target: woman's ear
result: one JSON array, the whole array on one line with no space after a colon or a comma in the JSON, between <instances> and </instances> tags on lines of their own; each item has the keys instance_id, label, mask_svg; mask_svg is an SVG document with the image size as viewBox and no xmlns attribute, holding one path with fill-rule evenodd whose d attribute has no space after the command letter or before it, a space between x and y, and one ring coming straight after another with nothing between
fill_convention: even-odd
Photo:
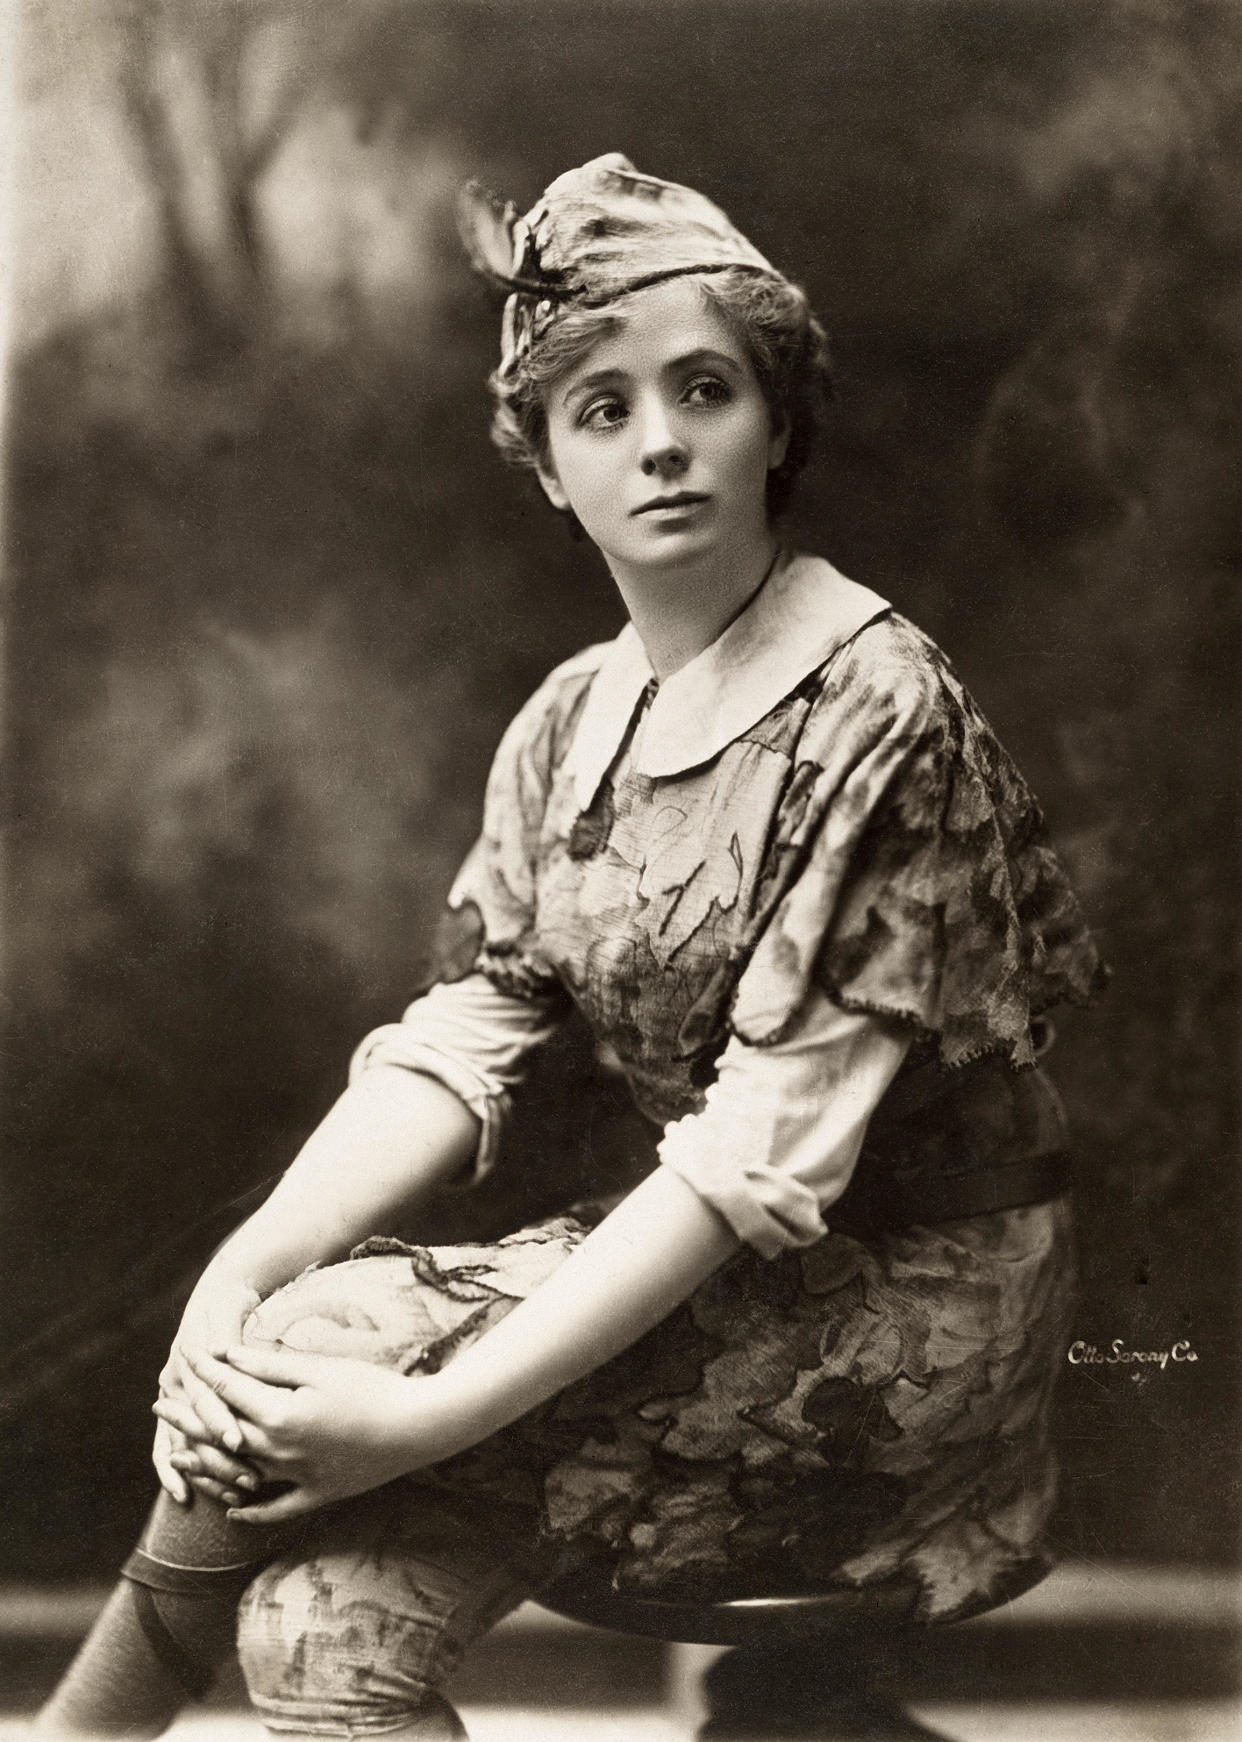
<instances>
[{"instance_id":1,"label":"woman's ear","mask_svg":"<svg viewBox=\"0 0 1242 1742\"><path fill-rule=\"evenodd\" d=\"M563 512L568 511L570 506L569 500L551 463L537 462L535 470L541 487L553 507Z\"/></svg>"}]
</instances>

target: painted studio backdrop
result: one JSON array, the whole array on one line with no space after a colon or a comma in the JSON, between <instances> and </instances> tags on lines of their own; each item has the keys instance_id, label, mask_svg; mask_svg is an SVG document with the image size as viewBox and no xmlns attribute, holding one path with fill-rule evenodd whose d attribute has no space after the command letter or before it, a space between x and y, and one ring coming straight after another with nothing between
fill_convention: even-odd
<instances>
[{"instance_id":1,"label":"painted studio backdrop","mask_svg":"<svg viewBox=\"0 0 1242 1742\"><path fill-rule=\"evenodd\" d=\"M657 5L646 0L255 0L24 0L14 221L17 264L6 442L8 645L2 1444L1 1576L106 1574L129 1544L149 1494L147 1404L193 1273L338 1092L353 1043L408 1001L453 869L472 837L490 753L507 719L553 663L621 622L602 568L488 447L483 382L496 345L496 309L458 254L451 200L472 174L526 206L554 173L607 149L713 194L761 248L806 284L832 331L842 381L832 436L797 508L796 535L893 600L945 646L1037 790L1115 971L1105 1004L1064 1021L1051 1065L1078 1129L1084 1283L1076 1334L1085 1347L1194 1354L1166 1364L1065 1362L1061 1543L1093 1558L1209 1563L1236 1541L1237 1172L1231 1126L1235 623L1240 333L1238 10L1233 4L734 0ZM445 1229L498 1228L559 1198L576 1148L596 1177L641 1165L640 1140L573 1037L531 1088L520 1136L533 1184L502 1174L475 1199L445 1206Z\"/></svg>"}]
</instances>

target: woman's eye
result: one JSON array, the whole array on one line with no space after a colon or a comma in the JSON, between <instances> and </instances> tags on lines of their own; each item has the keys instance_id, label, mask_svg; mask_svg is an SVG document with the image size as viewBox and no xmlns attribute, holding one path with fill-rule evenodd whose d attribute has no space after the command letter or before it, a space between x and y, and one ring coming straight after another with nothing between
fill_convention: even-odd
<instances>
[{"instance_id":1,"label":"woman's eye","mask_svg":"<svg viewBox=\"0 0 1242 1742\"><path fill-rule=\"evenodd\" d=\"M725 382L715 377L700 377L688 383L684 395L687 401L693 404L719 404L727 402L731 397L730 389Z\"/></svg>"},{"instance_id":2,"label":"woman's eye","mask_svg":"<svg viewBox=\"0 0 1242 1742\"><path fill-rule=\"evenodd\" d=\"M624 402L614 397L596 399L583 408L578 421L582 427L597 430L615 427L623 421L628 411Z\"/></svg>"}]
</instances>

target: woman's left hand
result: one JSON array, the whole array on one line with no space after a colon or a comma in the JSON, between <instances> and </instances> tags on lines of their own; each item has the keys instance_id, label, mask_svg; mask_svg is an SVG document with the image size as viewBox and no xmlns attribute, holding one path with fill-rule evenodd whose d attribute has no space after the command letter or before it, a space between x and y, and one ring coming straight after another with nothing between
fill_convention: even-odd
<instances>
[{"instance_id":1,"label":"woman's left hand","mask_svg":"<svg viewBox=\"0 0 1242 1742\"><path fill-rule=\"evenodd\" d=\"M198 1350L186 1356L197 1374L232 1410L243 1436L242 1455L269 1481L287 1485L281 1494L229 1510L230 1519L269 1526L373 1488L451 1454L463 1445L459 1411L451 1422L437 1405L438 1389L433 1378L415 1379L357 1359L293 1351L282 1347L232 1347L223 1361ZM169 1398L156 1405L157 1413L177 1428L180 1401Z\"/></svg>"}]
</instances>

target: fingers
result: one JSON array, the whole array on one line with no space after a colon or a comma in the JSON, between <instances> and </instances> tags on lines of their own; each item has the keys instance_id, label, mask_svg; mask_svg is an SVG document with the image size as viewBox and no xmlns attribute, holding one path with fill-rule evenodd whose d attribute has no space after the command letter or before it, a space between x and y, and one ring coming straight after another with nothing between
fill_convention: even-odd
<instances>
[{"instance_id":1,"label":"fingers","mask_svg":"<svg viewBox=\"0 0 1242 1742\"><path fill-rule=\"evenodd\" d=\"M244 1505L247 1497L234 1487L224 1484L205 1476L192 1476L189 1481L196 1492L209 1498L224 1507L235 1507Z\"/></svg>"},{"instance_id":2,"label":"fingers","mask_svg":"<svg viewBox=\"0 0 1242 1742\"><path fill-rule=\"evenodd\" d=\"M244 1445L237 1417L263 1427L272 1421L282 1402L280 1391L232 1365L200 1352L186 1356L202 1386L211 1390L219 1401L228 1407L237 1439L224 1441L231 1451L241 1451ZM161 1411L167 1419L178 1425L175 1417Z\"/></svg>"},{"instance_id":3,"label":"fingers","mask_svg":"<svg viewBox=\"0 0 1242 1742\"><path fill-rule=\"evenodd\" d=\"M295 1389L299 1386L313 1384L322 1373L325 1365L341 1358L269 1345L236 1345L229 1348L225 1357L229 1367L273 1386Z\"/></svg>"},{"instance_id":4,"label":"fingers","mask_svg":"<svg viewBox=\"0 0 1242 1742\"><path fill-rule=\"evenodd\" d=\"M185 1446L184 1437L169 1423L161 1419L157 1424L152 1453L152 1460L161 1486L177 1504L184 1506L189 1504L191 1497L190 1488L184 1474L177 1468L176 1459L178 1451Z\"/></svg>"},{"instance_id":5,"label":"fingers","mask_svg":"<svg viewBox=\"0 0 1242 1742\"><path fill-rule=\"evenodd\" d=\"M235 1452L242 1450L242 1438L236 1420L222 1398L218 1387L204 1378L197 1365L195 1355L188 1349L176 1347L173 1354L173 1364L177 1372L179 1384L196 1413L208 1438Z\"/></svg>"},{"instance_id":6,"label":"fingers","mask_svg":"<svg viewBox=\"0 0 1242 1742\"><path fill-rule=\"evenodd\" d=\"M252 1464L228 1455L209 1443L199 1442L174 1451L169 1461L184 1476L191 1478L198 1476L208 1477L219 1484L253 1492L259 1485L259 1477Z\"/></svg>"},{"instance_id":7,"label":"fingers","mask_svg":"<svg viewBox=\"0 0 1242 1742\"><path fill-rule=\"evenodd\" d=\"M158 1395L162 1398L175 1399L185 1413L185 1419L188 1425L183 1431L191 1440L200 1441L210 1439L211 1434L192 1405L182 1385L177 1381L170 1387L161 1383Z\"/></svg>"},{"instance_id":8,"label":"fingers","mask_svg":"<svg viewBox=\"0 0 1242 1742\"><path fill-rule=\"evenodd\" d=\"M203 1442L204 1428L195 1412L181 1395L160 1395L152 1407L153 1413L181 1436L183 1441L189 1441L198 1444Z\"/></svg>"},{"instance_id":9,"label":"fingers","mask_svg":"<svg viewBox=\"0 0 1242 1742\"><path fill-rule=\"evenodd\" d=\"M260 1489L262 1478L253 1467L221 1452L215 1447L201 1442L172 1452L170 1462L195 1491L226 1507L243 1506Z\"/></svg>"},{"instance_id":10,"label":"fingers","mask_svg":"<svg viewBox=\"0 0 1242 1742\"><path fill-rule=\"evenodd\" d=\"M227 1515L230 1521L250 1525L267 1525L280 1523L316 1510L327 1502L305 1489L293 1487L271 1499L231 1508Z\"/></svg>"}]
</instances>

